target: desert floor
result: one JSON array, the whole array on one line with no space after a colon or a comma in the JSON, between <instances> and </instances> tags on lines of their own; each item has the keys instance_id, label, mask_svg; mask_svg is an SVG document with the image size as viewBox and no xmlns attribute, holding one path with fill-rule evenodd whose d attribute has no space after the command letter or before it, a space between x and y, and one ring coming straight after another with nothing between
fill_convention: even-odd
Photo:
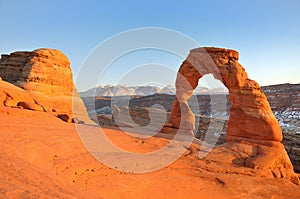
<instances>
[{"instance_id":1,"label":"desert floor","mask_svg":"<svg viewBox=\"0 0 300 199\"><path fill-rule=\"evenodd\" d=\"M198 154L200 146L195 141L180 158L170 165L159 170L146 173L125 172L106 166L92 156L84 146L77 132L78 128L83 129L87 132L99 131L99 127L84 125L77 125L66 123L47 113L14 108L2 107L0 111L0 143L1 147L0 158L0 198L133 198L274 198L300 198L300 188L289 181L281 179L273 179L257 177L245 174L221 172L213 169L209 169L211 163L204 160L199 160ZM140 153L155 151L170 142L169 136L159 135L149 138L136 138L116 129L101 129L113 143L121 148L131 152ZM130 163L130 159L120 157L122 161ZM158 160L165 158L157 156Z\"/></svg>"}]
</instances>

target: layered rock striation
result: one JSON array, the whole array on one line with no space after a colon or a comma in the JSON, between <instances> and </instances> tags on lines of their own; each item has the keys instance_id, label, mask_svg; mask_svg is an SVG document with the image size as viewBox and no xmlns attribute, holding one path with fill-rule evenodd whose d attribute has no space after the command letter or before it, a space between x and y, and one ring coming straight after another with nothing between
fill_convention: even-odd
<instances>
[{"instance_id":1,"label":"layered rock striation","mask_svg":"<svg viewBox=\"0 0 300 199\"><path fill-rule=\"evenodd\" d=\"M172 109L171 122L176 128L194 129L193 113L189 109L187 101L191 96L198 83L199 79L206 74L213 74L214 78L222 81L229 91L229 95L231 104L230 115L227 132L227 140L246 140L250 142L258 143L268 145L275 145L282 140L282 134L280 126L273 113L267 100L267 98L258 84L249 78L243 67L238 61L239 56L237 51L217 48L199 48L192 50L179 69L176 81L176 100L174 101Z\"/></svg>"},{"instance_id":2,"label":"layered rock striation","mask_svg":"<svg viewBox=\"0 0 300 199\"><path fill-rule=\"evenodd\" d=\"M299 185L299 179L293 171L293 167L289 158L282 144L282 132L279 124L272 111L266 96L258 84L249 78L242 65L238 63L239 55L237 51L219 48L207 47L190 50L190 53L179 69L176 81L176 97L173 103L170 122L173 127L189 132L194 130L195 126L195 117L188 104L188 100L192 95L194 90L197 86L200 78L207 74L212 74L214 78L222 81L229 91L229 99L231 104L230 113L226 135L227 144L218 148L213 150L212 155L216 150L224 151L221 157L226 157L226 151L228 147L231 150L235 143L247 143L252 148L260 149L253 153L248 154L243 160L242 165L248 167L270 173L276 178L287 178ZM238 149L241 152L245 151L246 147L244 146ZM231 162L235 164L233 160Z\"/></svg>"},{"instance_id":3,"label":"layered rock striation","mask_svg":"<svg viewBox=\"0 0 300 199\"><path fill-rule=\"evenodd\" d=\"M86 123L91 123L91 122L87 115L85 107L75 88L72 77L72 73L69 60L62 52L52 49L38 49L31 52L15 52L8 55L2 55L0 62L0 75L2 79L15 85L23 89L34 99L35 103L42 107L44 111L53 113L65 121L70 122L75 120L78 121L83 121Z\"/></svg>"}]
</instances>

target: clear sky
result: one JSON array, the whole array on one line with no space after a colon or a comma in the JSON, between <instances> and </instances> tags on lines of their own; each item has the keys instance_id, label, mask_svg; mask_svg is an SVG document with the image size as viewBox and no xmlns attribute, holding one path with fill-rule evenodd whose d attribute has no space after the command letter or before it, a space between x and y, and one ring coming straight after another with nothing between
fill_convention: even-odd
<instances>
[{"instance_id":1,"label":"clear sky","mask_svg":"<svg viewBox=\"0 0 300 199\"><path fill-rule=\"evenodd\" d=\"M201 46L214 46L235 49L240 52L240 62L246 69L250 78L255 80L261 85L266 85L284 83L300 83L300 0L254 0L250 1L236 0L204 0L166 1L160 0L110 0L100 1L54 0L49 1L45 0L0 0L0 17L1 21L0 42L0 54L8 53L19 50L31 50L43 47L54 48L63 51L70 59L75 80L80 67L90 52L100 43L111 36L130 29L148 27L158 27L176 30L194 39ZM141 54L136 53L136 57L120 59L99 83L104 84L116 84L122 75L138 64L162 61L162 64L167 64L176 72L182 59L166 55L161 55L157 52L148 51ZM172 84L175 76L165 74L166 79ZM83 86L79 90L88 89Z\"/></svg>"}]
</instances>

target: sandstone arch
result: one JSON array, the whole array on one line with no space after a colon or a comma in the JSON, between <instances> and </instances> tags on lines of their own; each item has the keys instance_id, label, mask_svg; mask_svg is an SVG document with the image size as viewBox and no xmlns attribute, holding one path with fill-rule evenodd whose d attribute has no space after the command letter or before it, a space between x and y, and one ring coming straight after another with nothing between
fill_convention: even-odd
<instances>
[{"instance_id":1,"label":"sandstone arch","mask_svg":"<svg viewBox=\"0 0 300 199\"><path fill-rule=\"evenodd\" d=\"M282 139L282 132L278 122L272 111L265 95L258 84L249 78L242 65L238 63L239 55L237 51L219 48L206 47L191 50L190 53L179 69L176 81L176 98L172 106L172 111L170 121L175 128L181 128L189 130L194 130L194 115L190 109L187 102L197 85L200 78L206 74L212 74L217 79L221 81L229 89L230 101L232 105L230 112L230 118L228 124L226 141L243 141L271 146L279 146Z\"/></svg>"}]
</instances>

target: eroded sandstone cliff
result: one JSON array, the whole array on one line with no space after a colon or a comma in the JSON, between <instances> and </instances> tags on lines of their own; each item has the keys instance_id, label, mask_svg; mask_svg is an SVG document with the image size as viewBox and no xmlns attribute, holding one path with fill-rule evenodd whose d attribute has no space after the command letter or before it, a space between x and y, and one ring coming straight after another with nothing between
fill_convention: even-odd
<instances>
[{"instance_id":1,"label":"eroded sandstone cliff","mask_svg":"<svg viewBox=\"0 0 300 199\"><path fill-rule=\"evenodd\" d=\"M62 52L52 49L38 49L31 52L15 52L8 55L2 55L0 61L0 76L4 80L22 88L34 99L35 103L42 107L44 111L53 113L62 119L68 122L75 121L83 121L86 123L91 123L90 119L89 119L84 105L75 88L72 77L72 73L69 60Z\"/></svg>"}]
</instances>

